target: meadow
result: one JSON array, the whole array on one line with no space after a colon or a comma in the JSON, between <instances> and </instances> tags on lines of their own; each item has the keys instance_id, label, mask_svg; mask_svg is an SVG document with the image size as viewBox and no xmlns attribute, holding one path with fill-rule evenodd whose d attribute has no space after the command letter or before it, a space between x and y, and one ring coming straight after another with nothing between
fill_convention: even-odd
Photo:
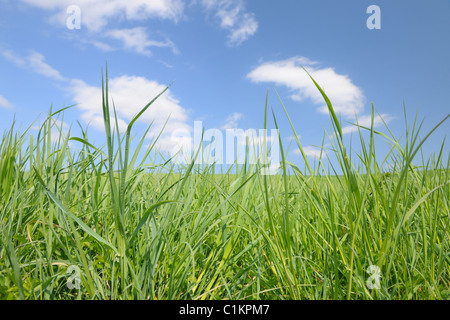
<instances>
[{"instance_id":1,"label":"meadow","mask_svg":"<svg viewBox=\"0 0 450 320\"><path fill-rule=\"evenodd\" d=\"M420 122L405 123L405 133L402 140L372 128L359 126L356 135L360 151L347 150L340 123L327 96L316 82L328 107L333 131L328 136L332 151L326 154L338 165L325 167L319 162L313 165L305 154L294 125L290 122L295 144L304 163L301 169L288 159L281 139L281 169L278 175L261 175L262 164L236 164L218 173L214 165L196 164L176 165L169 160L157 162L153 143L144 148L144 138L131 136L133 125L155 100L150 101L130 123L126 132L120 136L114 119L115 109L110 103L107 72L102 82L106 145L96 146L90 142L86 129L78 136L54 134L61 130L56 119L63 117L64 109L50 113L36 135L28 129L20 133L15 123L3 134L0 150L0 299L102 299L200 300L207 299L255 300L328 299L450 299L450 185L449 154L444 153L444 140L439 152L428 159L421 158L422 146L433 132L448 119L449 115L432 130L422 134ZM390 153L381 159L377 158L377 137L390 145ZM277 127L277 118L268 109L267 101L263 109L265 129L271 121ZM291 120L280 98L284 115Z\"/></svg>"}]
</instances>

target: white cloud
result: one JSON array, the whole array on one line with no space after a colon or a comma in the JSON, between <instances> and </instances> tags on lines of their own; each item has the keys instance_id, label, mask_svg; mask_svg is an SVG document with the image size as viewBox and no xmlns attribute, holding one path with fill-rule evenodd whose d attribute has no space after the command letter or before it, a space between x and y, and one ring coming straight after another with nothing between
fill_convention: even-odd
<instances>
[{"instance_id":1,"label":"white cloud","mask_svg":"<svg viewBox=\"0 0 450 320\"><path fill-rule=\"evenodd\" d=\"M2 51L2 55L8 60L20 67L30 69L35 72L55 80L61 80L59 81L65 80L57 70L53 68L45 62L45 57L41 54L37 52L33 51L26 57L24 58L17 56L12 50Z\"/></svg>"},{"instance_id":2,"label":"white cloud","mask_svg":"<svg viewBox=\"0 0 450 320\"><path fill-rule=\"evenodd\" d=\"M97 48L103 51L115 51L115 49L110 45L101 41L94 40L93 39L90 43L96 47ZM89 43L89 41L87 41L88 43Z\"/></svg>"},{"instance_id":3,"label":"white cloud","mask_svg":"<svg viewBox=\"0 0 450 320\"><path fill-rule=\"evenodd\" d=\"M2 55L8 60L12 62L18 66L23 66L26 64L25 60L19 57L11 50L4 50L3 52L2 50Z\"/></svg>"},{"instance_id":4,"label":"white cloud","mask_svg":"<svg viewBox=\"0 0 450 320\"><path fill-rule=\"evenodd\" d=\"M258 28L258 24L253 13L247 12L243 0L201 0L201 4L209 13L213 13L214 18L217 20L221 28L228 31L227 45L231 46L238 46L256 33Z\"/></svg>"},{"instance_id":5,"label":"white cloud","mask_svg":"<svg viewBox=\"0 0 450 320\"><path fill-rule=\"evenodd\" d=\"M70 126L65 122L58 119L52 119L51 138L52 142L55 142L62 141L66 138L69 133Z\"/></svg>"},{"instance_id":6,"label":"white cloud","mask_svg":"<svg viewBox=\"0 0 450 320\"><path fill-rule=\"evenodd\" d=\"M224 125L220 128L223 130L229 129L233 129L237 128L238 124L238 121L244 116L242 113L234 112L232 115L228 116L226 120Z\"/></svg>"},{"instance_id":7,"label":"white cloud","mask_svg":"<svg viewBox=\"0 0 450 320\"><path fill-rule=\"evenodd\" d=\"M304 152L307 157L313 157L318 159L322 157L322 158L326 157L327 153L326 151L318 147L312 146L304 146L306 147L302 147ZM293 153L297 155L300 155L301 153L299 149L294 149Z\"/></svg>"},{"instance_id":8,"label":"white cloud","mask_svg":"<svg viewBox=\"0 0 450 320\"><path fill-rule=\"evenodd\" d=\"M258 24L254 17L254 15L246 13L238 23L237 27L231 29L231 32L228 38L228 44L232 46L239 45L245 41L251 36L255 34L258 28Z\"/></svg>"},{"instance_id":9,"label":"white cloud","mask_svg":"<svg viewBox=\"0 0 450 320\"><path fill-rule=\"evenodd\" d=\"M8 109L13 107L13 106L6 98L1 95L0 96L0 107L7 108L8 108Z\"/></svg>"},{"instance_id":10,"label":"white cloud","mask_svg":"<svg viewBox=\"0 0 450 320\"><path fill-rule=\"evenodd\" d=\"M67 89L81 113L81 119L97 130L103 131L104 127L102 107L102 91L101 87L92 86L79 79L66 79L55 69L46 63L43 55L37 52L33 52L27 58L22 58L16 55L11 51L2 51L3 56L21 67L28 67L35 72L56 80L67 81ZM119 131L124 132L129 122L141 109L167 87L155 81L143 77L124 75L119 77L112 78L108 80L110 100L111 123L115 123L112 107L114 102L118 118ZM169 137L176 130L192 131L192 127L187 124L188 118L188 111L181 106L169 89L156 100L141 116L138 121L147 125L152 125L147 138L156 137L164 127L163 134L156 145L162 151L171 151L173 142ZM0 95L0 106L8 107L10 103Z\"/></svg>"},{"instance_id":11,"label":"white cloud","mask_svg":"<svg viewBox=\"0 0 450 320\"><path fill-rule=\"evenodd\" d=\"M99 31L107 25L109 20L114 18L138 21L153 18L168 19L177 22L182 16L184 5L183 0L129 0L125 1L121 0L98 0L94 1L88 0L21 0L22 2L47 10L56 12L50 19L51 21L65 27L68 16L66 10L69 6L74 5L79 6L81 10L81 16L82 26L92 31Z\"/></svg>"},{"instance_id":12,"label":"white cloud","mask_svg":"<svg viewBox=\"0 0 450 320\"><path fill-rule=\"evenodd\" d=\"M44 61L45 59L43 55L37 52L33 52L26 58L28 62L28 63L32 70L47 77L57 80L65 80L57 70L53 68Z\"/></svg>"},{"instance_id":13,"label":"white cloud","mask_svg":"<svg viewBox=\"0 0 450 320\"><path fill-rule=\"evenodd\" d=\"M311 99L313 103L317 105L320 112L325 113L329 113L322 96L308 75L302 68L302 65L306 69L325 92L330 99L336 112L345 117L351 117L363 111L364 107L364 96L361 89L355 85L347 75L338 74L333 68L319 68L317 63L303 57L295 57L284 60L263 63L248 74L247 78L256 83L269 82L284 86L292 91L291 98L296 101L301 101L305 99Z\"/></svg>"},{"instance_id":14,"label":"white cloud","mask_svg":"<svg viewBox=\"0 0 450 320\"><path fill-rule=\"evenodd\" d=\"M69 133L70 126L67 123L56 118L52 118L51 124L51 140L54 144L65 139ZM41 130L44 123L40 123L37 125L33 125L31 128L32 130L37 131ZM69 141L69 146L72 146L70 142Z\"/></svg>"},{"instance_id":15,"label":"white cloud","mask_svg":"<svg viewBox=\"0 0 450 320\"><path fill-rule=\"evenodd\" d=\"M361 89L352 82L348 75L339 74L332 68L320 68L319 63L304 57L297 56L285 60L263 63L247 74L247 78L256 83L271 82L288 88L291 92L290 98L296 101L302 101L306 99L310 99L321 113L328 114L328 109L321 94L305 71L302 66L309 72L314 79L324 91L330 100L336 113L354 123L356 114L359 125L370 127L371 121L371 115L363 115L365 98ZM394 118L388 114L385 113L374 117L374 128L383 125L383 119L387 123ZM342 134L348 134L358 130L358 126L350 125L342 128ZM314 155L313 149L308 149L309 155Z\"/></svg>"},{"instance_id":16,"label":"white cloud","mask_svg":"<svg viewBox=\"0 0 450 320\"><path fill-rule=\"evenodd\" d=\"M109 79L110 108L112 113L112 101L114 101L119 123L119 130L124 131L130 120L149 102L158 94L164 90L165 86L151 80L141 77L125 75ZM192 131L192 127L187 124L188 116L187 110L180 106L179 101L174 97L169 89L152 104L142 115L138 121L147 125L153 123L149 132L148 138L154 138L163 128L167 119L167 124L160 139L158 140L157 145L162 151L170 151L173 143L169 137L175 130L183 129L188 131ZM100 87L91 86L80 80L72 80L70 91L73 96L77 106L82 112L81 116L83 120L98 130L104 130L102 110L102 96Z\"/></svg>"},{"instance_id":17,"label":"white cloud","mask_svg":"<svg viewBox=\"0 0 450 320\"><path fill-rule=\"evenodd\" d=\"M68 17L67 8L71 6L78 6L80 10L81 28L91 31L90 36L95 35L99 37L104 36L107 25L113 22L130 21L135 22L156 19L168 20L176 23L183 18L186 1L180 0L98 0L94 1L90 0L19 0L22 2L51 12L49 22L65 28ZM246 10L244 0L191 0L190 4L199 3L205 8L208 15L213 18L220 28L228 32L227 41L228 46L238 46L255 34L259 26L254 14ZM163 47L171 47L176 54L177 49L170 40L163 41L151 40L140 30L126 29L107 32L112 36L123 41L126 48L133 48L142 54L149 55L148 47L152 46ZM93 45L102 50L111 50L111 46L95 39L90 41Z\"/></svg>"},{"instance_id":18,"label":"white cloud","mask_svg":"<svg viewBox=\"0 0 450 320\"><path fill-rule=\"evenodd\" d=\"M135 51L140 54L148 56L152 56L152 52L149 49L149 47L167 47L171 48L174 53L178 53L178 49L176 47L173 42L167 39L163 42L161 41L149 40L145 28L141 27L135 27L137 28L125 29L116 29L106 32L106 36L122 41L125 48L131 50Z\"/></svg>"},{"instance_id":19,"label":"white cloud","mask_svg":"<svg viewBox=\"0 0 450 320\"><path fill-rule=\"evenodd\" d=\"M297 135L297 137L295 136L296 135L292 135L285 138L287 141L293 142L297 141L297 138L299 139L301 139L301 135Z\"/></svg>"},{"instance_id":20,"label":"white cloud","mask_svg":"<svg viewBox=\"0 0 450 320\"><path fill-rule=\"evenodd\" d=\"M77 35L73 35L73 39L83 44L90 44L103 51L112 51L116 49L110 44L105 42L106 38L112 38L121 41L125 49L135 51L140 54L148 56L152 55L149 47L170 47L174 53L178 53L178 50L172 41L168 39L161 41L149 39L144 27L139 27L128 29L116 29L105 31L106 27L110 22L123 21L140 21L157 18L176 22L182 17L185 3L181 0L129 0L125 1L119 0L98 0L94 1L88 0L20 0L23 2L52 12L53 14L49 19L50 22L62 27L66 27L66 21L69 17L67 10L68 7L74 5L80 8L81 21L80 28L85 28L91 32L87 34L83 34L83 37Z\"/></svg>"},{"instance_id":21,"label":"white cloud","mask_svg":"<svg viewBox=\"0 0 450 320\"><path fill-rule=\"evenodd\" d=\"M371 127L372 119L371 115L362 115L364 116L360 116L352 122L352 125L346 126L342 128L342 133L344 134L348 134L353 132L358 131L358 126L356 126L356 124L369 128ZM386 124L390 122L393 118L393 117L388 114L382 114L378 115L374 115L374 118L373 123L374 128L378 127L386 123ZM365 129L360 129L363 130Z\"/></svg>"}]
</instances>

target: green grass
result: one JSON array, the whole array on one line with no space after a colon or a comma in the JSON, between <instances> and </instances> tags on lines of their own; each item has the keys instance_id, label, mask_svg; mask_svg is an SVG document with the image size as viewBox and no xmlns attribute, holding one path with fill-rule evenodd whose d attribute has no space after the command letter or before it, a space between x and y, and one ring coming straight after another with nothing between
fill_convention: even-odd
<instances>
[{"instance_id":1,"label":"green grass","mask_svg":"<svg viewBox=\"0 0 450 320\"><path fill-rule=\"evenodd\" d=\"M54 136L58 117L63 117L63 110L50 113L36 136L27 131L21 134L14 124L3 135L0 148L0 299L450 299L450 213L449 209L450 185L449 155L444 154L444 141L439 153L429 159L417 159L430 133L420 140L420 123L406 124L403 143L391 134L387 135L370 128L359 127L360 152L348 152L345 147L340 124L326 95L316 84L329 108L333 133L325 133L333 151L326 154L338 167L329 166L327 170L321 160L312 166L308 161L291 121L293 134L306 168L302 170L289 161L283 144L281 174L270 176L260 174L260 166L236 165L225 173L217 174L213 165L195 165L176 166L173 162L157 163L152 144L145 150L143 137L136 142L137 147L131 151L131 131L134 123L147 108L151 108L152 100L131 122L124 136L117 135L114 106L109 105L107 73L103 82L103 108L106 138L106 146L93 146L83 128L81 136L63 135ZM367 285L371 275L367 270L370 265L378 266L381 270L380 289L370 289ZM378 159L376 143L380 137L391 147L386 158ZM270 120L277 126L275 114L269 115L266 98L264 129ZM69 288L68 283L74 285L77 274L81 281L79 288ZM69 143L77 144L78 150L69 148ZM285 115L289 116L280 99Z\"/></svg>"}]
</instances>

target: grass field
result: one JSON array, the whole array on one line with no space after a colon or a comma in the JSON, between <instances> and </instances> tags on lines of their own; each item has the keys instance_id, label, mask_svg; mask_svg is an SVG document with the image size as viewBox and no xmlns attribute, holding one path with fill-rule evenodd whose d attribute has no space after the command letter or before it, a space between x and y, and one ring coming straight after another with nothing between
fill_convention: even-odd
<instances>
[{"instance_id":1,"label":"grass field","mask_svg":"<svg viewBox=\"0 0 450 320\"><path fill-rule=\"evenodd\" d=\"M334 152L327 154L338 165L325 173L320 165L310 165L292 124L294 140L305 162L304 168L298 168L283 155L280 175L260 175L261 165L237 165L217 175L213 165L155 163L151 145L145 150L143 137L131 148L131 128L140 115L131 121L126 134L114 136L114 108L110 106L106 76L103 85L103 107L106 135L106 146L91 145L86 130L79 136L55 136L56 118L63 115L64 109L50 114L36 135L18 131L14 123L3 135L0 148L0 299L419 299L450 299L450 183L449 156L442 150L429 159L420 159L422 145L430 133L420 133L420 123L406 124L403 142L370 128L359 128L360 153L349 154L345 147L340 124L326 95L322 92L329 109L334 132L328 136ZM387 158L377 159L375 137L382 137L392 148ZM266 102L264 127L276 118L268 112ZM69 148L69 143L76 144L79 150ZM363 131L370 134L368 139L363 139ZM385 161L392 165L386 170Z\"/></svg>"}]
</instances>

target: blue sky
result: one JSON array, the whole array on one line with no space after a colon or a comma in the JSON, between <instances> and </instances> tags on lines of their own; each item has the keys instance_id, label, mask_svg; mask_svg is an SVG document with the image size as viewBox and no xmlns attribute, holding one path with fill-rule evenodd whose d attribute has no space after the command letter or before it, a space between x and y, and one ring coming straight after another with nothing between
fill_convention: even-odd
<instances>
[{"instance_id":1,"label":"blue sky","mask_svg":"<svg viewBox=\"0 0 450 320\"><path fill-rule=\"evenodd\" d=\"M265 96L269 89L269 106L274 109L284 143L288 143L292 132L275 92L279 93L289 113L307 153L311 158L320 150L312 146L322 144L324 128L329 129L330 120L320 95L299 65L304 66L324 89L331 99L343 123L346 140L356 133L347 122L354 122L355 113L363 124L368 123L371 102L398 138L405 132L403 108L404 103L410 120L418 112L420 121L425 117L423 135L449 113L450 58L450 2L446 0L420 1L385 1L211 0L131 0L127 1L47 0L0 0L0 130L9 129L14 118L24 128L37 118L43 119L51 105L54 110L73 104L78 104L65 112L64 125L65 129L79 121L84 126L90 123L90 138L95 141L103 141L100 94L102 69L107 60L111 93L117 107L120 127L124 128L136 112L173 80L173 85L142 117L136 128L137 135L154 120L152 133L158 132L169 115L170 119L158 146L162 150L170 150L174 144L170 137L175 130L183 129L192 132L194 121L202 121L205 129L262 128ZM444 138L450 131L447 123L437 130L424 147L426 153L438 152ZM379 6L381 29L369 29L366 23L371 14L366 12L370 4ZM73 12L66 10L73 4L80 9L80 29L69 29L66 22ZM386 132L378 116L374 122L381 131ZM290 156L294 159L299 156L292 145ZM386 144L380 143L380 153L387 152Z\"/></svg>"}]
</instances>

